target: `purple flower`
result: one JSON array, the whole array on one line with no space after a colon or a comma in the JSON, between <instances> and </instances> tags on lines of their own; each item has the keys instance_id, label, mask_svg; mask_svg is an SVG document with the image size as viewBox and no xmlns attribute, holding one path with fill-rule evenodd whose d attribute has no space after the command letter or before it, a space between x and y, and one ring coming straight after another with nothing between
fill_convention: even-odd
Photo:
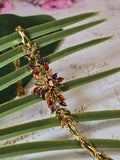
<instances>
[{"instance_id":1,"label":"purple flower","mask_svg":"<svg viewBox=\"0 0 120 160\"><path fill-rule=\"evenodd\" d=\"M52 11L57 9L58 8L66 8L71 7L73 3L72 0L46 0L43 4L43 8L48 9L46 10L51 10Z\"/></svg>"},{"instance_id":2,"label":"purple flower","mask_svg":"<svg viewBox=\"0 0 120 160\"><path fill-rule=\"evenodd\" d=\"M42 7L46 9L51 11L56 10L57 6L57 1L53 0L47 0L43 3Z\"/></svg>"},{"instance_id":3,"label":"purple flower","mask_svg":"<svg viewBox=\"0 0 120 160\"><path fill-rule=\"evenodd\" d=\"M57 109L56 104L54 104L51 109L51 110L53 114L56 110Z\"/></svg>"},{"instance_id":4,"label":"purple flower","mask_svg":"<svg viewBox=\"0 0 120 160\"><path fill-rule=\"evenodd\" d=\"M58 0L57 3L57 7L60 8L68 8L72 6L73 4L72 0Z\"/></svg>"},{"instance_id":5,"label":"purple flower","mask_svg":"<svg viewBox=\"0 0 120 160\"><path fill-rule=\"evenodd\" d=\"M40 64L43 65L45 64L45 60L43 58L40 60Z\"/></svg>"},{"instance_id":6,"label":"purple flower","mask_svg":"<svg viewBox=\"0 0 120 160\"><path fill-rule=\"evenodd\" d=\"M7 1L3 3L0 3L0 14L4 14L3 13L11 11L13 8L12 2L11 4L9 1ZM2 0L0 0L0 1L1 1Z\"/></svg>"},{"instance_id":7,"label":"purple flower","mask_svg":"<svg viewBox=\"0 0 120 160\"><path fill-rule=\"evenodd\" d=\"M57 73L54 73L52 76L52 77L55 81L57 78Z\"/></svg>"},{"instance_id":8,"label":"purple flower","mask_svg":"<svg viewBox=\"0 0 120 160\"><path fill-rule=\"evenodd\" d=\"M47 91L46 89L42 89L40 93L40 97L41 95L43 99L44 98Z\"/></svg>"},{"instance_id":9,"label":"purple flower","mask_svg":"<svg viewBox=\"0 0 120 160\"><path fill-rule=\"evenodd\" d=\"M61 100L60 105L65 106L67 106L66 102L62 101Z\"/></svg>"},{"instance_id":10,"label":"purple flower","mask_svg":"<svg viewBox=\"0 0 120 160\"><path fill-rule=\"evenodd\" d=\"M74 3L81 2L85 1L83 0L24 0L31 3L34 5L38 5L41 6L45 9L50 10L48 11L53 11L59 8L67 8L71 7Z\"/></svg>"},{"instance_id":11,"label":"purple flower","mask_svg":"<svg viewBox=\"0 0 120 160\"><path fill-rule=\"evenodd\" d=\"M29 67L32 69L36 69L37 67L35 65L31 64L29 64Z\"/></svg>"}]
</instances>

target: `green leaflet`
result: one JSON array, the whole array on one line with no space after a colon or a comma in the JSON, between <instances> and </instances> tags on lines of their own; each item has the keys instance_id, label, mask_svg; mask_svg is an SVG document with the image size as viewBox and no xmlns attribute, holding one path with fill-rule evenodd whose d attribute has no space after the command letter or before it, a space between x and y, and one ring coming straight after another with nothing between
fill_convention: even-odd
<instances>
[{"instance_id":1,"label":"green leaflet","mask_svg":"<svg viewBox=\"0 0 120 160\"><path fill-rule=\"evenodd\" d=\"M12 138L24 135L30 133L36 132L37 131L46 129L54 127L60 126L60 121L55 117L50 117L52 118L41 119L43 120L38 120L26 123L25 123L18 125L13 126L6 128L0 129L0 141L6 140ZM113 110L107 111L109 110L103 110L105 111L100 111L86 112L74 114L72 114L72 117L76 120L74 121L78 122L93 121L100 120L115 119L120 118L120 110Z\"/></svg>"},{"instance_id":2,"label":"green leaflet","mask_svg":"<svg viewBox=\"0 0 120 160\"><path fill-rule=\"evenodd\" d=\"M58 140L56 141L46 141L32 142L19 144L11 145L3 147L0 147L0 159L14 157L22 155L36 153L50 151L60 150L75 149L82 149L78 141L74 140ZM120 149L120 140L101 139L100 139L89 139L96 148L109 149Z\"/></svg>"}]
</instances>

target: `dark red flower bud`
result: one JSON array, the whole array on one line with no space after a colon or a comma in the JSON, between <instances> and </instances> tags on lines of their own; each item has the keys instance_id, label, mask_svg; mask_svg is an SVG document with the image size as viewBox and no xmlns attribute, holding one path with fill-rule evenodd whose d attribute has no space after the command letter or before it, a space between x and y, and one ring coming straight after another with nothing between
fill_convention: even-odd
<instances>
[{"instance_id":1,"label":"dark red flower bud","mask_svg":"<svg viewBox=\"0 0 120 160\"><path fill-rule=\"evenodd\" d=\"M54 102L52 98L49 98L48 102L48 106L52 106Z\"/></svg>"},{"instance_id":2,"label":"dark red flower bud","mask_svg":"<svg viewBox=\"0 0 120 160\"><path fill-rule=\"evenodd\" d=\"M38 71L33 69L32 72L33 74L38 75L39 75L39 72Z\"/></svg>"},{"instance_id":3,"label":"dark red flower bud","mask_svg":"<svg viewBox=\"0 0 120 160\"><path fill-rule=\"evenodd\" d=\"M60 77L56 79L60 82L61 82L65 79L62 77Z\"/></svg>"},{"instance_id":4,"label":"dark red flower bud","mask_svg":"<svg viewBox=\"0 0 120 160\"><path fill-rule=\"evenodd\" d=\"M41 89L40 87L35 87L37 88L34 88L33 92L35 93L39 93Z\"/></svg>"},{"instance_id":5,"label":"dark red flower bud","mask_svg":"<svg viewBox=\"0 0 120 160\"><path fill-rule=\"evenodd\" d=\"M49 69L49 67L47 63L46 63L44 67L45 71L48 71Z\"/></svg>"}]
</instances>

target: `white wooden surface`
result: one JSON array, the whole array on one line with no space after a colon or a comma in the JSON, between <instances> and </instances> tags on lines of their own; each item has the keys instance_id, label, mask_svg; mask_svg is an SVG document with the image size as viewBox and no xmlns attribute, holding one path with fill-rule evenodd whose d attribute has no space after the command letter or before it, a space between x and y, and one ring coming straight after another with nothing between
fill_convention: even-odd
<instances>
[{"instance_id":1,"label":"white wooden surface","mask_svg":"<svg viewBox=\"0 0 120 160\"><path fill-rule=\"evenodd\" d=\"M10 13L16 14L22 16L27 16L39 14L48 14L58 19L75 15L86 12L95 11L102 11L102 15L90 19L80 23L81 24L94 20L107 17L110 19L105 23L89 29L71 36L65 39L59 48L59 50L63 49L67 47L87 41L96 38L115 34L116 35L115 39L111 40L90 48L81 51L60 60L49 66L55 69L53 70L59 73L60 76L64 76L66 81L76 78L86 76L102 71L116 67L120 66L120 0L86 0L82 3L76 4L71 8L62 10L61 9L54 11L47 11L38 7L34 7L28 3L14 0L10 0L14 3L14 10ZM65 95L68 107L73 113L81 112L81 104L84 108L84 111L109 110L116 109L120 109L120 72L110 77L70 91L63 94ZM109 138L120 139L120 119L114 120L80 123L78 125L80 133L88 138ZM1 128L23 123L48 117L52 116L51 115L45 101L25 109L20 112L16 113L5 118L0 121L0 126ZM15 158L10 158L9 160L62 160L93 160L90 156L86 151L82 150L74 150L69 151L62 151L48 152L30 155L27 155ZM73 137L63 129L61 130L59 127L37 132L30 134L11 140L2 142L1 145L17 143L36 141L60 139L68 139ZM120 160L120 151L103 150L104 152L110 156L115 160ZM30 83L26 88L27 92L32 83Z\"/></svg>"}]
</instances>

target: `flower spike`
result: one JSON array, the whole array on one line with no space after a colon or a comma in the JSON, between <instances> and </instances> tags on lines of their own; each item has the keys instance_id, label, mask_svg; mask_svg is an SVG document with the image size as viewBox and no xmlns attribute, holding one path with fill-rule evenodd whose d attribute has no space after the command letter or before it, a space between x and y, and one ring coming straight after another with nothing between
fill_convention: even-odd
<instances>
[{"instance_id":1,"label":"flower spike","mask_svg":"<svg viewBox=\"0 0 120 160\"><path fill-rule=\"evenodd\" d=\"M56 112L56 117L60 119L61 123L61 128L66 127L66 128L80 143L80 145L90 153L94 159L101 160L111 160L113 159L104 154L97 151L90 141L81 135L78 131L76 126L76 122L71 115L70 111L66 108L65 108L67 105L65 101L65 99L61 94L62 92L61 87L61 83L59 82L62 82L64 78L62 77L58 77L57 79L57 73L55 73L53 74L51 69L49 69L48 61L47 63L44 58L40 58L40 54L38 50L37 51L37 46L34 42L33 45L30 40L26 35L23 28L19 26L16 29L21 36L22 38L23 46L23 50L27 56L28 58L28 64L29 68L33 74L35 81L36 79L35 85L36 83L36 88L34 88L33 93L37 94L41 97L46 100L49 108L50 108L51 112L52 113Z\"/></svg>"}]
</instances>

